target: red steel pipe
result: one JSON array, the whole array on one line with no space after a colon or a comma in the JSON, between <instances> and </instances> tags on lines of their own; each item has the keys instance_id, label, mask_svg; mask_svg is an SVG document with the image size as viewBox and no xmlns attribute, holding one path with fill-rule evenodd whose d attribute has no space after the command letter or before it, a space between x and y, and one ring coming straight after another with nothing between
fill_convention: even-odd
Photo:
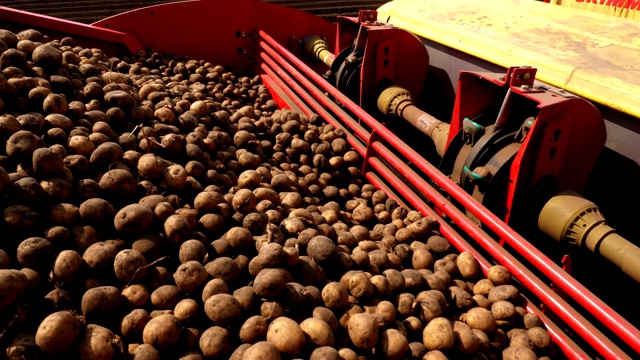
<instances>
[{"instance_id":1,"label":"red steel pipe","mask_svg":"<svg viewBox=\"0 0 640 360\"><path fill-rule=\"evenodd\" d=\"M264 70L271 80L273 80L282 90L293 102L297 106L306 114L311 113L311 111L308 106L304 103L294 91L290 88L269 68L266 65L262 64L262 69Z\"/></svg>"},{"instance_id":2,"label":"red steel pipe","mask_svg":"<svg viewBox=\"0 0 640 360\"><path fill-rule=\"evenodd\" d=\"M312 84L303 82L306 88L314 94L322 106L330 108L353 130L354 134L367 143L369 142L370 132L365 129L345 112L341 109L330 99L326 96L316 87ZM298 79L304 78L302 74L288 64L284 60L275 50L265 43L260 42L260 47L262 47L265 52L261 53L261 57L271 64L275 64L280 68L276 63L280 64L286 67L288 72ZM293 83L297 84L294 80L289 77ZM267 57L270 55L273 59ZM282 74L286 74L283 70ZM302 90L302 87L297 86Z\"/></svg>"},{"instance_id":3,"label":"red steel pipe","mask_svg":"<svg viewBox=\"0 0 640 360\"><path fill-rule=\"evenodd\" d=\"M424 215L435 218L441 226L440 231L460 252L466 251L471 253L478 261L485 275L490 267L490 263L480 254L465 240L443 220L420 198L399 178L385 165L377 158L371 157L368 160L372 167L386 179L400 193L417 209ZM536 314L543 320L552 339L569 359L589 359L590 357L554 323L540 312L534 304L527 299L527 310ZM617 359L627 358L624 353ZM378 185L372 182L374 186Z\"/></svg>"},{"instance_id":4,"label":"red steel pipe","mask_svg":"<svg viewBox=\"0 0 640 360\"><path fill-rule=\"evenodd\" d=\"M448 192L499 236L510 245L582 306L593 314L606 326L636 351L640 352L640 331L623 318L581 284L574 279L491 212L490 212L436 168L428 162L370 115L330 84L263 31L259 30L259 34L265 42L272 46L316 83L351 111L366 124L376 131L385 140L391 144L428 176L439 186ZM598 341L591 344L598 351L604 354L614 355ZM282 60L283 66L289 71L295 68ZM300 82L307 87L308 79L299 78ZM587 339L593 337L586 334L582 334ZM561 317L565 314L557 314Z\"/></svg>"},{"instance_id":5,"label":"red steel pipe","mask_svg":"<svg viewBox=\"0 0 640 360\"><path fill-rule=\"evenodd\" d=\"M516 259L505 249L497 244L494 240L457 208L449 206L449 215L461 229L471 236L477 242L495 259L500 259L500 263L507 268L512 274L516 278L554 312L560 316L581 336L606 351L605 355L618 359L629 358L626 354L564 300L526 267ZM391 153L381 142L374 142L369 145L378 153L382 155L388 163L423 194L436 204L446 204L450 203L443 196L396 156ZM369 161L381 162L374 158ZM394 186L399 184L390 184Z\"/></svg>"},{"instance_id":6,"label":"red steel pipe","mask_svg":"<svg viewBox=\"0 0 640 360\"><path fill-rule=\"evenodd\" d=\"M278 84L284 89L285 87L291 91L290 86L298 94L303 97L318 114L330 124L337 128L342 128L345 132L348 141L360 155L364 157L366 150L365 146L348 131L328 112L319 104L305 91L287 74L270 58L266 54L262 53L261 56L267 64L262 63L261 67L277 82L281 80L282 84ZM304 106L303 111L308 116L312 113L311 109L303 103ZM274 74L274 70L278 75ZM284 81L279 78L281 76ZM301 101L299 97L295 97ZM365 140L368 141L368 136Z\"/></svg>"}]
</instances>

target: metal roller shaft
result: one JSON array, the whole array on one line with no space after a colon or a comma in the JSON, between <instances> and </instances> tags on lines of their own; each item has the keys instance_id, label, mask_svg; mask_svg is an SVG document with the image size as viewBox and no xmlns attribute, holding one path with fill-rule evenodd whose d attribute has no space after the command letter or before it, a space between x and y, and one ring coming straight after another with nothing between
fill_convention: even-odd
<instances>
[{"instance_id":1,"label":"metal roller shaft","mask_svg":"<svg viewBox=\"0 0 640 360\"><path fill-rule=\"evenodd\" d=\"M594 253L604 257L619 267L626 274L640 283L640 248L619 235L615 230L607 224L597 205L574 192L568 191L557 195L548 201L540 213L538 220L538 226L540 230L559 241L567 241L585 247Z\"/></svg>"},{"instance_id":2,"label":"metal roller shaft","mask_svg":"<svg viewBox=\"0 0 640 360\"><path fill-rule=\"evenodd\" d=\"M442 157L445 153L450 125L436 118L417 107L412 100L409 92L401 87L393 85L387 88L382 92L378 99L377 103L379 110L385 114L394 115L405 120L422 132L428 136L434 141L438 155Z\"/></svg>"}]
</instances>

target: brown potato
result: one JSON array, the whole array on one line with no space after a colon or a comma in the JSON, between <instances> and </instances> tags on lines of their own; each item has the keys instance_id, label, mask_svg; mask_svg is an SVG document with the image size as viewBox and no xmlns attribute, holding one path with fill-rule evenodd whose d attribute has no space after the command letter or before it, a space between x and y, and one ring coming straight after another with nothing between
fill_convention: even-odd
<instances>
[{"instance_id":1,"label":"brown potato","mask_svg":"<svg viewBox=\"0 0 640 360\"><path fill-rule=\"evenodd\" d=\"M495 330L496 326L495 318L493 317L492 312L483 308L477 307L469 310L467 313L460 316L460 319L467 324L471 328L480 330L487 333L491 333Z\"/></svg>"},{"instance_id":2,"label":"brown potato","mask_svg":"<svg viewBox=\"0 0 640 360\"><path fill-rule=\"evenodd\" d=\"M144 343L154 346L156 348L164 348L169 347L177 343L180 338L180 328L176 318L170 314L165 314L153 318L145 325L143 332L143 339Z\"/></svg>"},{"instance_id":3,"label":"brown potato","mask_svg":"<svg viewBox=\"0 0 640 360\"><path fill-rule=\"evenodd\" d=\"M305 335L298 324L293 320L287 317L282 316L273 320L269 326L267 333L267 341L275 345L276 348L282 353L293 356L297 356L302 350L306 343L305 339Z\"/></svg>"},{"instance_id":4,"label":"brown potato","mask_svg":"<svg viewBox=\"0 0 640 360\"><path fill-rule=\"evenodd\" d=\"M123 301L132 307L142 307L146 305L150 298L150 294L148 290L144 285L138 284L134 284L129 286L122 290Z\"/></svg>"},{"instance_id":5,"label":"brown potato","mask_svg":"<svg viewBox=\"0 0 640 360\"><path fill-rule=\"evenodd\" d=\"M156 288L151 294L151 302L157 309L164 310L169 310L175 308L175 307L181 298L179 290L176 286L170 285L163 285Z\"/></svg>"},{"instance_id":6,"label":"brown potato","mask_svg":"<svg viewBox=\"0 0 640 360\"><path fill-rule=\"evenodd\" d=\"M147 263L143 254L137 250L129 249L121 250L115 257L114 262L114 271L116 276L121 282L126 284L142 278L146 275L147 269L146 267Z\"/></svg>"},{"instance_id":7,"label":"brown potato","mask_svg":"<svg viewBox=\"0 0 640 360\"><path fill-rule=\"evenodd\" d=\"M253 359L260 360L280 360L281 356L279 351L275 345L267 341L261 341L257 342L246 349L241 356L240 360L249 360Z\"/></svg>"},{"instance_id":8,"label":"brown potato","mask_svg":"<svg viewBox=\"0 0 640 360\"><path fill-rule=\"evenodd\" d=\"M76 315L69 311L59 311L48 315L40 324L36 332L35 338L35 342L40 349L47 355L52 355L60 353L70 349L82 331L82 324L80 320Z\"/></svg>"},{"instance_id":9,"label":"brown potato","mask_svg":"<svg viewBox=\"0 0 640 360\"><path fill-rule=\"evenodd\" d=\"M116 351L116 347L118 340L111 330L94 324L87 325L83 334L79 338L79 342L77 346L78 352L81 359L98 359L103 360L112 359L115 355Z\"/></svg>"},{"instance_id":10,"label":"brown potato","mask_svg":"<svg viewBox=\"0 0 640 360\"><path fill-rule=\"evenodd\" d=\"M185 293L189 293L204 285L208 278L207 272L202 264L196 261L188 261L188 262L181 264L177 269L173 276L176 284L179 290Z\"/></svg>"},{"instance_id":11,"label":"brown potato","mask_svg":"<svg viewBox=\"0 0 640 360\"><path fill-rule=\"evenodd\" d=\"M511 346L507 348L502 352L502 359L507 360L536 360L537 358L534 352L530 349L526 347L520 346Z\"/></svg>"},{"instance_id":12,"label":"brown potato","mask_svg":"<svg viewBox=\"0 0 640 360\"><path fill-rule=\"evenodd\" d=\"M378 330L379 326L377 317L371 314L363 313L359 313L351 316L348 322L348 331L350 339L356 347L364 349L373 349L376 345L378 341Z\"/></svg>"},{"instance_id":13,"label":"brown potato","mask_svg":"<svg viewBox=\"0 0 640 360\"><path fill-rule=\"evenodd\" d=\"M395 329L389 329L382 331L380 338L380 353L384 359L392 360L396 360L402 359L404 355L409 349L409 343L406 336L401 333Z\"/></svg>"},{"instance_id":14,"label":"brown potato","mask_svg":"<svg viewBox=\"0 0 640 360\"><path fill-rule=\"evenodd\" d=\"M447 350L452 349L455 343L455 337L453 327L451 323L448 319L439 317L432 320L427 324L423 331L423 344L430 350Z\"/></svg>"},{"instance_id":15,"label":"brown potato","mask_svg":"<svg viewBox=\"0 0 640 360\"><path fill-rule=\"evenodd\" d=\"M137 338L141 338L144 329L146 325L151 319L148 313L143 309L134 309L126 315L123 318L120 324L120 334L125 337Z\"/></svg>"},{"instance_id":16,"label":"brown potato","mask_svg":"<svg viewBox=\"0 0 640 360\"><path fill-rule=\"evenodd\" d=\"M324 321L320 319L314 318L308 318L300 323L300 328L305 334L307 343L313 343L319 347L326 346L333 347L334 343L335 343L334 334L330 326Z\"/></svg>"},{"instance_id":17,"label":"brown potato","mask_svg":"<svg viewBox=\"0 0 640 360\"><path fill-rule=\"evenodd\" d=\"M99 286L87 290L82 297L81 309L84 316L91 317L96 316L108 316L118 310L122 301L121 293L119 289L111 286Z\"/></svg>"},{"instance_id":18,"label":"brown potato","mask_svg":"<svg viewBox=\"0 0 640 360\"><path fill-rule=\"evenodd\" d=\"M191 299L184 299L177 303L173 313L177 320L182 324L187 324L191 322L196 318L199 313L199 308L198 304L195 300Z\"/></svg>"},{"instance_id":19,"label":"brown potato","mask_svg":"<svg viewBox=\"0 0 640 360\"><path fill-rule=\"evenodd\" d=\"M253 344L266 339L266 337L269 325L269 320L262 316L257 315L248 318L243 324L240 329L239 333L239 337L243 342Z\"/></svg>"},{"instance_id":20,"label":"brown potato","mask_svg":"<svg viewBox=\"0 0 640 360\"><path fill-rule=\"evenodd\" d=\"M76 252L72 250L63 250L57 256L53 266L52 273L54 280L61 283L69 283L73 281L77 278L82 267L82 257Z\"/></svg>"},{"instance_id":21,"label":"brown potato","mask_svg":"<svg viewBox=\"0 0 640 360\"><path fill-rule=\"evenodd\" d=\"M242 312L242 308L240 304L232 295L222 293L210 296L205 302L204 307L205 313L214 324L223 326L230 325L239 319Z\"/></svg>"},{"instance_id":22,"label":"brown potato","mask_svg":"<svg viewBox=\"0 0 640 360\"><path fill-rule=\"evenodd\" d=\"M511 280L511 275L509 271L506 267L499 265L494 265L488 270L487 277L495 286L504 285L509 284Z\"/></svg>"}]
</instances>

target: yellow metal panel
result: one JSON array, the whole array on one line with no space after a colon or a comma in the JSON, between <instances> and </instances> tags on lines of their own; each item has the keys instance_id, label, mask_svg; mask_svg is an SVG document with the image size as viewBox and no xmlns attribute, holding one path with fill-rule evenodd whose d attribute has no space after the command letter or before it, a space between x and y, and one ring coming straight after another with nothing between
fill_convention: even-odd
<instances>
[{"instance_id":1,"label":"yellow metal panel","mask_svg":"<svg viewBox=\"0 0 640 360\"><path fill-rule=\"evenodd\" d=\"M434 41L504 67L526 65L537 67L537 79L591 100L640 118L640 22L622 18L613 18L607 15L530 0L394 0L378 8L378 19L390 18L389 23Z\"/></svg>"},{"instance_id":2,"label":"yellow metal panel","mask_svg":"<svg viewBox=\"0 0 640 360\"><path fill-rule=\"evenodd\" d=\"M640 19L640 1L634 0L551 0L550 3L558 5L600 13L630 19Z\"/></svg>"}]
</instances>

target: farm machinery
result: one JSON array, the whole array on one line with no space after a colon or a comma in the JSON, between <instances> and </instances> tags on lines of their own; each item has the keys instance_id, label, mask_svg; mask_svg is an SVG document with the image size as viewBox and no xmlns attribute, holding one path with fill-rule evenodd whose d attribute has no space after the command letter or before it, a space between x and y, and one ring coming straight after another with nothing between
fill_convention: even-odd
<instances>
[{"instance_id":1,"label":"farm machinery","mask_svg":"<svg viewBox=\"0 0 640 360\"><path fill-rule=\"evenodd\" d=\"M506 266L528 298L527 310L541 316L553 341L567 358L635 358L640 351L639 317L634 298L640 279L640 250L635 239L640 232L633 220L638 210L631 206L638 196L639 158L635 149L640 132L637 73L632 60L640 51L627 35L607 33L606 17L570 9L548 11L551 5L535 2L499 4L496 0L471 5L462 1L392 1L376 11L361 11L358 17L338 17L336 25L290 8L260 2L186 1L141 8L86 25L0 7L0 27L15 30L32 27L55 37L73 36L78 44L102 49L111 56L148 49L179 54L258 74L279 106L308 115L315 113L330 124L345 131L347 141L364 160L362 171L367 180L401 204L438 220L440 232L456 249L473 253L484 273L494 264ZM592 36L579 26L571 27L571 19L600 25ZM639 27L629 21L628 28Z\"/></svg>"}]
</instances>

